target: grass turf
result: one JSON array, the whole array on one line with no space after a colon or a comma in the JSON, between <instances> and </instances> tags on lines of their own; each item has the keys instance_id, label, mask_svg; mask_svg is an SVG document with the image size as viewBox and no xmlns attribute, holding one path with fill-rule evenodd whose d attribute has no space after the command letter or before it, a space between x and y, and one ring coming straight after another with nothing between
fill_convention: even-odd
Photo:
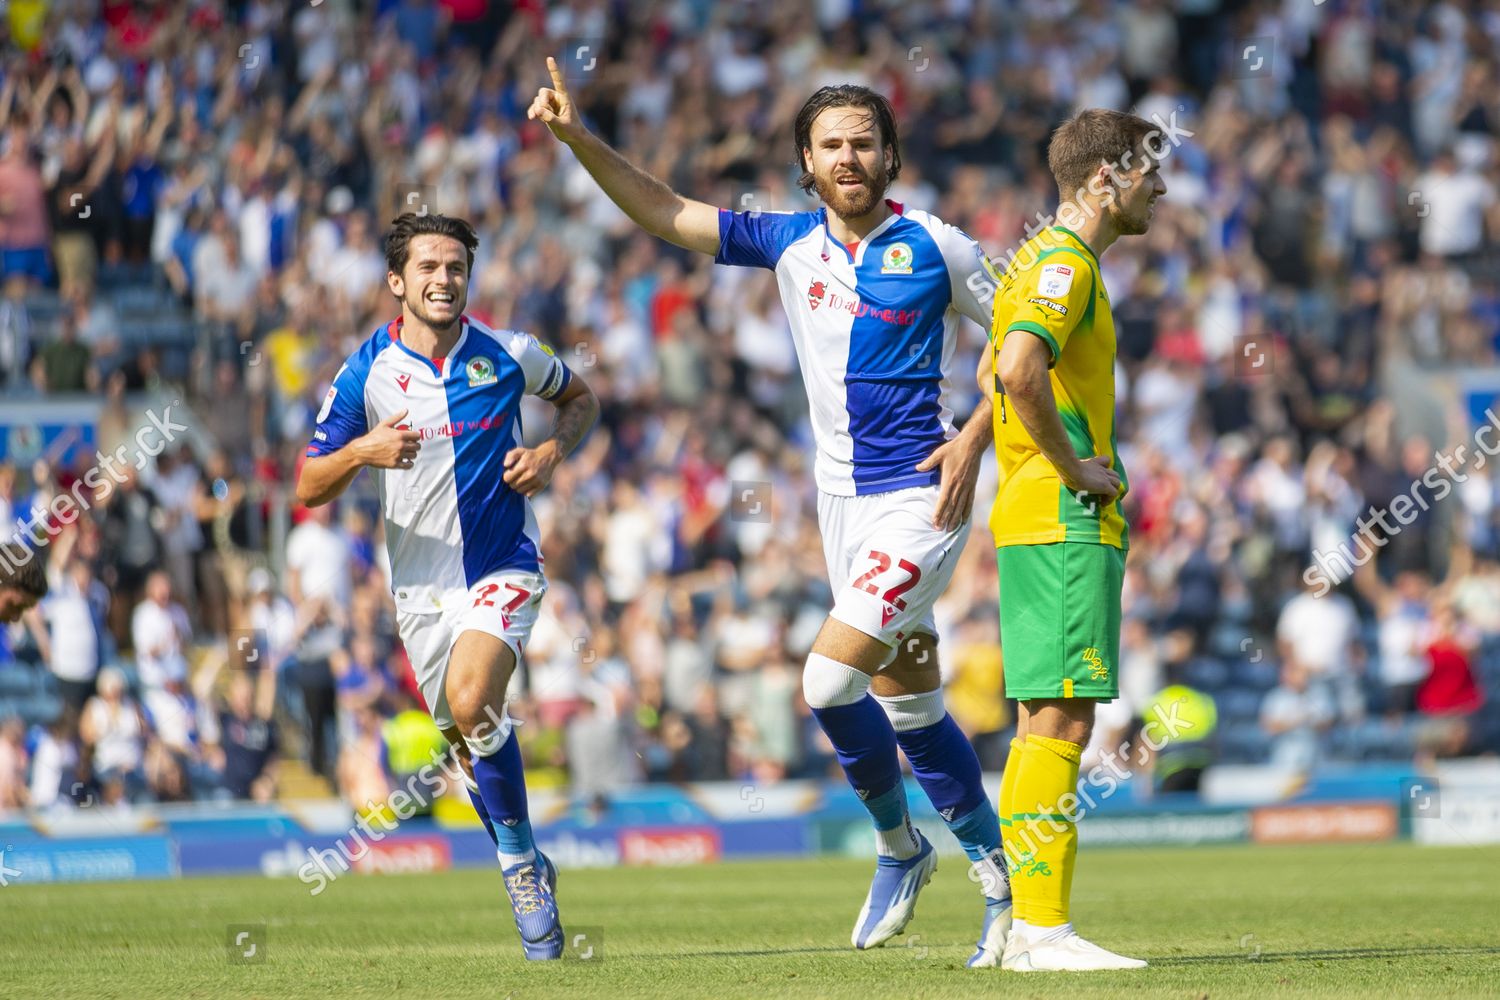
<instances>
[{"instance_id":1,"label":"grass turf","mask_svg":"<svg viewBox=\"0 0 1500 1000\"><path fill-rule=\"evenodd\" d=\"M1500 848L1433 848L1386 845L1085 850L1075 885L1074 914L1083 933L1107 947L1152 961L1144 972L1032 977L962 967L980 923L980 901L961 864L945 858L905 936L880 950L856 954L847 940L871 870L866 862L816 859L665 869L563 871L559 899L570 933L587 932L596 946L594 961L524 963L497 871L341 878L314 899L296 879L236 878L48 886L13 885L0 891L0 997L422 997L839 997L1183 997L1465 997L1500 995ZM256 964L232 964L226 946L230 925L265 924Z\"/></svg>"}]
</instances>

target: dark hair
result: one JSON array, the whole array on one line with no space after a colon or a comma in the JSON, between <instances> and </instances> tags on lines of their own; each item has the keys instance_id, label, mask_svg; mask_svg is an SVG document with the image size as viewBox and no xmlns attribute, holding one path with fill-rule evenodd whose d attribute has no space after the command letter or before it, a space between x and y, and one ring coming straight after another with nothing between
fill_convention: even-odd
<instances>
[{"instance_id":1,"label":"dark hair","mask_svg":"<svg viewBox=\"0 0 1500 1000\"><path fill-rule=\"evenodd\" d=\"M401 275L410 255L410 242L414 237L432 234L450 237L459 241L466 247L468 269L472 271L475 251L478 245L478 238L471 224L463 219L446 215L405 213L395 218L384 242L385 254L388 270Z\"/></svg>"},{"instance_id":2,"label":"dark hair","mask_svg":"<svg viewBox=\"0 0 1500 1000\"><path fill-rule=\"evenodd\" d=\"M37 553L18 542L0 543L0 589L16 589L39 600L47 595L49 587L45 572Z\"/></svg>"},{"instance_id":3,"label":"dark hair","mask_svg":"<svg viewBox=\"0 0 1500 1000\"><path fill-rule=\"evenodd\" d=\"M813 122L822 111L836 107L857 107L868 111L876 121L882 141L891 150L891 166L887 175L892 182L899 176L901 168L900 142L893 109L887 98L865 86L850 84L822 87L807 99L797 114L794 123L795 162L802 170L798 183L804 192L811 193L814 187L814 176L804 165L803 150L810 148L810 133Z\"/></svg>"},{"instance_id":4,"label":"dark hair","mask_svg":"<svg viewBox=\"0 0 1500 1000\"><path fill-rule=\"evenodd\" d=\"M1112 110L1095 108L1082 111L1064 122L1053 132L1047 154L1048 164L1064 201L1072 197L1078 189L1085 187L1100 167L1107 164L1123 171L1146 159L1145 141L1156 129L1151 123L1137 116Z\"/></svg>"}]
</instances>

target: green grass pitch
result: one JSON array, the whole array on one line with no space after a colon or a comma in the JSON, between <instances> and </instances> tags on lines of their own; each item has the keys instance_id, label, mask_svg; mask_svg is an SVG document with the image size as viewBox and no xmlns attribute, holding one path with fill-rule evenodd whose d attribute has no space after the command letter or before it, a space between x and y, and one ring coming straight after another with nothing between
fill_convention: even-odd
<instances>
[{"instance_id":1,"label":"green grass pitch","mask_svg":"<svg viewBox=\"0 0 1500 1000\"><path fill-rule=\"evenodd\" d=\"M267 997L759 998L1154 997L1468 997L1500 995L1500 848L1435 848L1383 845L1090 850L1083 853L1075 885L1074 918L1087 937L1153 963L1144 972L1025 976L962 967L978 928L981 905L962 865L945 858L905 935L881 950L856 954L847 941L867 884L869 864L841 859L733 863L693 868L563 871L559 890L565 924L600 941L595 960L531 964L523 962L497 871L468 870L437 875L344 876L315 898L296 879L236 878L51 886L12 885L0 891L0 997ZM234 963L226 946L230 925L266 925L256 963Z\"/></svg>"}]
</instances>

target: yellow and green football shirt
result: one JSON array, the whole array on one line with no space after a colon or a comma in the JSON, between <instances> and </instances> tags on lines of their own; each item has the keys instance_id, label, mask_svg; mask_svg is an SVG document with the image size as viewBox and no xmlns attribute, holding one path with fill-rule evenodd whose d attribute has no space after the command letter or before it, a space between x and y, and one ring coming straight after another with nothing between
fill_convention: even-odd
<instances>
[{"instance_id":1,"label":"yellow and green football shirt","mask_svg":"<svg viewBox=\"0 0 1500 1000\"><path fill-rule=\"evenodd\" d=\"M1108 298L1093 251L1071 231L1054 225L1026 242L1006 269L995 302L991 340L995 359L1008 335L1037 336L1047 344L1052 356L1050 380L1062 422L1080 459L1100 454L1113 456L1112 467L1126 486L1128 482L1116 448L1114 371L1116 336ZM1066 487L1016 415L1008 410L1004 390L995 378L994 425L1001 481L990 520L997 547L1083 541L1125 549L1128 545L1128 529L1117 502L1076 496Z\"/></svg>"}]
</instances>

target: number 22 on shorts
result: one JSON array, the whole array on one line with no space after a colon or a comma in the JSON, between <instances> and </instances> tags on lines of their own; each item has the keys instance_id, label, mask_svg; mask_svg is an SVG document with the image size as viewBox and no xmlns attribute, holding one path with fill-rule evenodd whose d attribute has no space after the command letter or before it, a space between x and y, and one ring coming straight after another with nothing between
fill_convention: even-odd
<instances>
[{"instance_id":1,"label":"number 22 on shorts","mask_svg":"<svg viewBox=\"0 0 1500 1000\"><path fill-rule=\"evenodd\" d=\"M854 587L873 595L880 596L886 604L899 611L905 611L906 605L902 596L919 582L921 577L921 569L913 563L903 558L893 560L893 556L878 550L870 550L867 558L875 561L876 565L852 582ZM899 570L904 571L907 575L906 579L888 588L882 597L879 589L873 581L878 576L885 574L891 570L893 561Z\"/></svg>"}]
</instances>

